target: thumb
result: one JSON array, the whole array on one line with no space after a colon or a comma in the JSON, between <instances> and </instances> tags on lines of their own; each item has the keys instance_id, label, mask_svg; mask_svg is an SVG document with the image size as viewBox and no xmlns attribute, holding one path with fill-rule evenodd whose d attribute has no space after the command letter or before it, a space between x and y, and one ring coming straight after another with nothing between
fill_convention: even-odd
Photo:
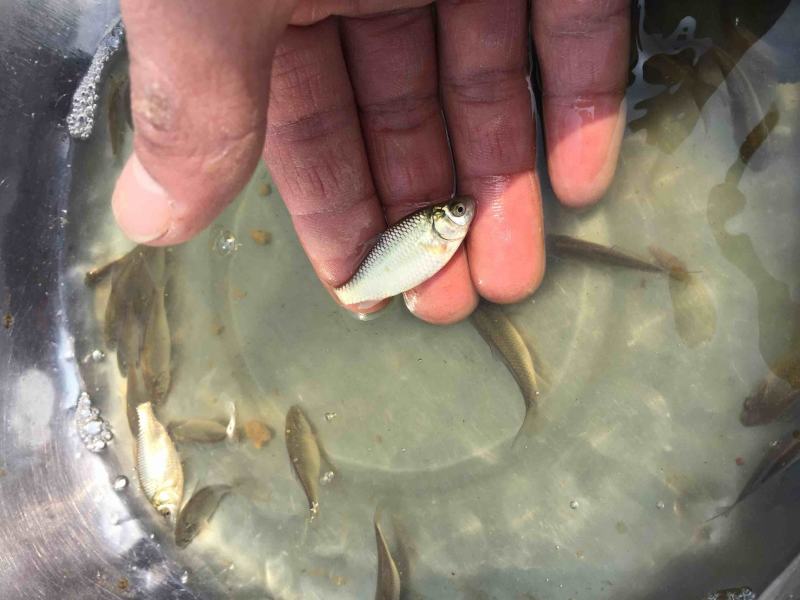
<instances>
[{"instance_id":1,"label":"thumb","mask_svg":"<svg viewBox=\"0 0 800 600\"><path fill-rule=\"evenodd\" d=\"M263 146L272 53L296 3L292 0L265 0L257 3L246 0L172 0L168 2L122 0L122 9L130 54L131 104L135 127L134 152L120 175L112 199L112 209L122 230L135 242L165 245L185 242L208 225L238 193L251 175Z\"/></svg>"}]
</instances>

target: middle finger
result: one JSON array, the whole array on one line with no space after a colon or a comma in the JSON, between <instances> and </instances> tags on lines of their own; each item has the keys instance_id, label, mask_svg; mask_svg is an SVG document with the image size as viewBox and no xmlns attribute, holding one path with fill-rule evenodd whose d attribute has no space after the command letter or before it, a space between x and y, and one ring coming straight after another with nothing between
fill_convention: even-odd
<instances>
[{"instance_id":1,"label":"middle finger","mask_svg":"<svg viewBox=\"0 0 800 600\"><path fill-rule=\"evenodd\" d=\"M418 209L450 198L453 185L452 163L438 94L435 34L432 9L427 6L368 18L346 18L342 20L344 47L374 182L390 224ZM406 294L407 305L418 316L428 321L440 323L456 321L467 316L477 304L477 295L471 284L466 254L461 248L447 266L429 281Z\"/></svg>"}]
</instances>

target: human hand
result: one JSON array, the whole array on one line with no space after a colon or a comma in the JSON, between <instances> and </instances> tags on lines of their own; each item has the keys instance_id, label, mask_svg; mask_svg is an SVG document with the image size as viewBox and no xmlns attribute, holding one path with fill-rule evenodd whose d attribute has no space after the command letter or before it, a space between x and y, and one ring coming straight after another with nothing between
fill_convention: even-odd
<instances>
[{"instance_id":1,"label":"human hand","mask_svg":"<svg viewBox=\"0 0 800 600\"><path fill-rule=\"evenodd\" d=\"M540 188L535 169L535 136L527 74L528 13L526 0L438 1L434 8L423 0L260 0L174 0L170 2L122 0L131 63L132 107L135 124L134 152L115 187L113 209L120 226L133 240L158 246L185 242L207 226L248 182L261 152L288 208L301 243L322 282L330 289L346 281L355 271L378 232L416 209L450 197L455 179L458 192L476 197L477 213L465 245L439 274L406 294L406 304L419 318L438 323L457 321L472 312L479 295L496 302L514 302L537 288L545 271ZM557 196L568 206L583 206L598 200L612 179L625 121L623 99L628 67L629 3L625 1L535 0L529 22L542 73L544 121L550 179ZM378 307L350 307L365 312Z\"/></svg>"}]
</instances>

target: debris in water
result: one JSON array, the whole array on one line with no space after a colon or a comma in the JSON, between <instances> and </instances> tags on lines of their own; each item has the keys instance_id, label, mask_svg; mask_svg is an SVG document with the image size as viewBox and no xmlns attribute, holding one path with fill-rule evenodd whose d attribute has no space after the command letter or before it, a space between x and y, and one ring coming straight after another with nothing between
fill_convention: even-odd
<instances>
[{"instance_id":1,"label":"debris in water","mask_svg":"<svg viewBox=\"0 0 800 600\"><path fill-rule=\"evenodd\" d=\"M324 473L320 480L323 485L326 485L330 483L334 480L335 475L334 471L329 470Z\"/></svg>"},{"instance_id":2,"label":"debris in water","mask_svg":"<svg viewBox=\"0 0 800 600\"><path fill-rule=\"evenodd\" d=\"M271 441L273 435L271 430L262 422L255 420L249 420L243 426L245 435L250 441L254 447L258 449L262 447Z\"/></svg>"},{"instance_id":3,"label":"debris in water","mask_svg":"<svg viewBox=\"0 0 800 600\"><path fill-rule=\"evenodd\" d=\"M6 312L3 316L3 327L6 329L11 329L13 325L14 321L14 317L13 316L10 312Z\"/></svg>"},{"instance_id":4,"label":"debris in water","mask_svg":"<svg viewBox=\"0 0 800 600\"><path fill-rule=\"evenodd\" d=\"M272 238L272 234L266 230L260 229L252 229L248 231L251 238L256 244L261 245L266 245L270 242Z\"/></svg>"},{"instance_id":5,"label":"debris in water","mask_svg":"<svg viewBox=\"0 0 800 600\"><path fill-rule=\"evenodd\" d=\"M272 190L270 184L268 183L261 183L258 192L260 196L265 197L269 196L270 195Z\"/></svg>"},{"instance_id":6,"label":"debris in water","mask_svg":"<svg viewBox=\"0 0 800 600\"><path fill-rule=\"evenodd\" d=\"M579 502L576 500L571 500L569 504L570 508L574 510L578 509L579 505Z\"/></svg>"},{"instance_id":7,"label":"debris in water","mask_svg":"<svg viewBox=\"0 0 800 600\"><path fill-rule=\"evenodd\" d=\"M128 485L129 481L127 477L120 475L115 478L113 482L113 489L118 492L124 490Z\"/></svg>"},{"instance_id":8,"label":"debris in water","mask_svg":"<svg viewBox=\"0 0 800 600\"><path fill-rule=\"evenodd\" d=\"M665 504L664 501L660 500L656 503L656 508L660 510L664 509L665 508Z\"/></svg>"},{"instance_id":9,"label":"debris in water","mask_svg":"<svg viewBox=\"0 0 800 600\"><path fill-rule=\"evenodd\" d=\"M71 109L66 119L67 129L72 138L84 140L89 138L93 130L99 101L98 90L105 67L110 60L122 47L125 35L124 27L120 19L100 42L87 72L82 79L73 96Z\"/></svg>"},{"instance_id":10,"label":"debris in water","mask_svg":"<svg viewBox=\"0 0 800 600\"><path fill-rule=\"evenodd\" d=\"M324 416L326 420L326 421L330 422L334 420L337 416L337 412L326 412Z\"/></svg>"}]
</instances>

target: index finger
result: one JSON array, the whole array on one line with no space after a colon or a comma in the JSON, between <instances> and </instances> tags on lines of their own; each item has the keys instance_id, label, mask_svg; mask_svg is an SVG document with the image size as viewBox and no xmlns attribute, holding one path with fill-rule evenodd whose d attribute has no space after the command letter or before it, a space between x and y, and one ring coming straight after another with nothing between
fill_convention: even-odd
<instances>
[{"instance_id":1,"label":"index finger","mask_svg":"<svg viewBox=\"0 0 800 600\"><path fill-rule=\"evenodd\" d=\"M542 72L544 120L549 173L554 191L563 203L574 206L582 206L598 200L609 186L613 177L625 121L624 92L627 80L630 21L630 3L625 0L610 0L606 2L587 2L579 0L537 0L533 2L532 29L535 46Z\"/></svg>"}]
</instances>

